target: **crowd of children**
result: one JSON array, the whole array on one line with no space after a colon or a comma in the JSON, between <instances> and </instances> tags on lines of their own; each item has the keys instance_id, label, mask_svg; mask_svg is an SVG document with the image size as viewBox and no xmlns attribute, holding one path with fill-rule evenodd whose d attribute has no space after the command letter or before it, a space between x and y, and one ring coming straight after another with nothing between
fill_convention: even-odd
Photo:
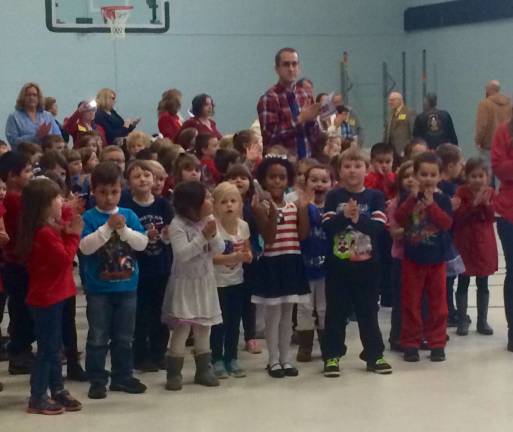
<instances>
[{"instance_id":1,"label":"crowd of children","mask_svg":"<svg viewBox=\"0 0 513 432\"><path fill-rule=\"evenodd\" d=\"M182 372L187 345L194 344L195 384L218 386L221 379L247 376L238 360L239 334L242 321L246 351L261 353L255 330L255 305L259 305L264 315L268 375L274 379L299 375L289 348L294 331L299 346L295 359L299 362L311 362L316 330L327 377L340 376L339 360L345 353L346 324L355 316L363 349L359 356L371 373L390 374L393 368L384 358L385 345L378 321L379 306L392 306L390 350L401 351L406 362L420 361L419 348L429 348L431 361L444 361L448 326L457 326L457 335L467 336L471 320L467 313L469 278L477 278L477 331L485 336L494 333L486 319L489 299L488 278L499 268L494 230L494 190L489 186L490 172L483 159L464 160L458 147L447 143L432 153L422 141L413 141L400 161L390 145L375 143L369 155L353 143L341 152L331 144L316 158L292 163L285 149L277 144L264 157L257 132L241 131L220 146L217 136L200 134L183 146L133 130L122 145L104 146L102 138L95 130L76 133L76 149L67 149L55 135L44 138L42 145L23 143L0 157L0 244L3 254L1 273L10 320L7 353L10 374L31 374L28 412L50 414L81 410L81 404L64 388L61 367L63 354L67 358L67 380L89 381L89 399L107 398L107 390L142 394L147 387L132 374L134 369L146 372L167 371L166 390L182 390ZM80 363L75 320L75 265L86 295L88 331L85 352L85 371ZM37 354L32 354L32 342L37 341ZM105 366L110 351L110 372ZM453 287L457 279L455 306Z\"/></svg>"}]
</instances>

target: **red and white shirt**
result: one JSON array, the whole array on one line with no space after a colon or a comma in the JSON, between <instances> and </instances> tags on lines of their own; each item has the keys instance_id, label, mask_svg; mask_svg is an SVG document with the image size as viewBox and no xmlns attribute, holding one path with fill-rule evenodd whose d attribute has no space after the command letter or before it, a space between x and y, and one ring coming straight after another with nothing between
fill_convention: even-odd
<instances>
[{"instance_id":1,"label":"red and white shirt","mask_svg":"<svg viewBox=\"0 0 513 432\"><path fill-rule=\"evenodd\" d=\"M298 230L298 218L296 205L292 202L288 202L284 207L278 208L278 217L275 242L269 245L265 244L263 256L270 257L287 254L300 254L301 252Z\"/></svg>"}]
</instances>

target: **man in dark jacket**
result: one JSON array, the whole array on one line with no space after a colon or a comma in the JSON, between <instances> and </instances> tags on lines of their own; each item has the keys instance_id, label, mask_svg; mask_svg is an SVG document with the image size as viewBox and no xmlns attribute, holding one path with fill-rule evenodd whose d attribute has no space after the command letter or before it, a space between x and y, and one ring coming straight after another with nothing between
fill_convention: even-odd
<instances>
[{"instance_id":1,"label":"man in dark jacket","mask_svg":"<svg viewBox=\"0 0 513 432\"><path fill-rule=\"evenodd\" d=\"M457 145L458 141L454 128L452 119L449 112L437 109L437 96L434 92L426 95L424 103L424 112L418 115L415 120L413 133L414 137L424 139L430 149L435 150L440 144L449 143Z\"/></svg>"}]
</instances>

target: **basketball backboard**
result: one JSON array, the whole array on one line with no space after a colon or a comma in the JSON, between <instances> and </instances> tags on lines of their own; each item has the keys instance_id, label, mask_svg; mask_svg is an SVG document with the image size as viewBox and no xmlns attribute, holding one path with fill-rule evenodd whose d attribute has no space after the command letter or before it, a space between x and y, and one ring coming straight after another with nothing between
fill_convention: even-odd
<instances>
[{"instance_id":1,"label":"basketball backboard","mask_svg":"<svg viewBox=\"0 0 513 432\"><path fill-rule=\"evenodd\" d=\"M112 30L102 16L101 8L105 6L133 6L126 28L126 33L163 33L169 30L170 24L170 6L168 0L45 0L46 12L46 24L49 31L56 32L89 33L108 33Z\"/></svg>"}]
</instances>

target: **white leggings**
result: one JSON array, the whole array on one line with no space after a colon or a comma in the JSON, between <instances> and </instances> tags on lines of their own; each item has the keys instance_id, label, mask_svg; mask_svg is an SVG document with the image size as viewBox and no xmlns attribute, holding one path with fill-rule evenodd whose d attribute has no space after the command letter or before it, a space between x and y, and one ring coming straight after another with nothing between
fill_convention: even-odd
<instances>
[{"instance_id":1,"label":"white leggings","mask_svg":"<svg viewBox=\"0 0 513 432\"><path fill-rule=\"evenodd\" d=\"M271 366L277 363L289 363L289 350L292 333L292 323L293 303L284 303L276 305L265 305L265 333L269 357L268 364Z\"/></svg>"},{"instance_id":2,"label":"white leggings","mask_svg":"<svg viewBox=\"0 0 513 432\"><path fill-rule=\"evenodd\" d=\"M296 330L298 331L315 330L315 325L314 313L315 311L318 321L318 329L324 329L326 310L325 283L325 278L322 279L314 280L309 282L311 294L310 295L310 299L308 303L301 303L297 305L297 323Z\"/></svg>"},{"instance_id":3,"label":"white leggings","mask_svg":"<svg viewBox=\"0 0 513 432\"><path fill-rule=\"evenodd\" d=\"M186 350L186 341L190 333L191 327L193 331L195 355L198 355L210 352L210 326L205 326L193 324L178 324L173 330L169 346L168 355L172 357L184 357Z\"/></svg>"}]
</instances>

